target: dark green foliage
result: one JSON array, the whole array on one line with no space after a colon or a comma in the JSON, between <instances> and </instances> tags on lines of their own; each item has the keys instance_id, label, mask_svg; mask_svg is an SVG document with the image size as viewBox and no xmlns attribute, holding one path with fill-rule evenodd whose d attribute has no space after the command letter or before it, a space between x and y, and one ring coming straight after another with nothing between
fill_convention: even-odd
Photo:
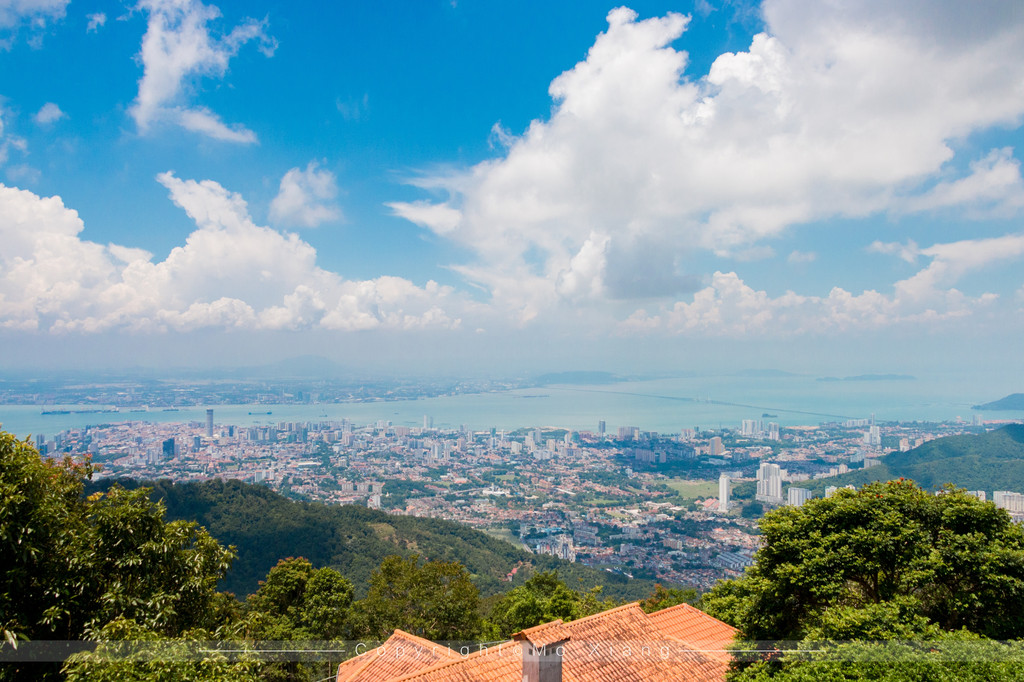
<instances>
[{"instance_id":1,"label":"dark green foliage","mask_svg":"<svg viewBox=\"0 0 1024 682\"><path fill-rule=\"evenodd\" d=\"M586 590L602 584L607 595L623 599L638 599L651 592L654 582L632 579L542 555L536 555L461 524L442 520L392 515L355 505L333 506L312 502L292 501L263 486L220 480L197 483L175 484L165 480L147 484L153 487L152 497L166 504L168 517L196 521L222 543L236 546L239 555L220 588L240 595L255 592L259 580L283 557L305 556L313 565L332 567L353 582L357 596L365 595L371 572L393 553L407 557L417 554L427 559L448 562L457 561L465 566L483 595L505 592L510 586L504 577L522 562L539 571L558 570L563 577ZM521 570L514 585L527 578L529 573ZM126 486L139 484L123 481Z\"/></svg>"},{"instance_id":2,"label":"dark green foliage","mask_svg":"<svg viewBox=\"0 0 1024 682\"><path fill-rule=\"evenodd\" d=\"M129 620L119 619L105 625L95 635L102 642L95 651L73 655L66 663L64 669L68 682L255 682L266 679L265 666L249 655L230 661L226 655L202 650L204 644L214 639L213 633L202 630L187 631L173 638L164 637Z\"/></svg>"},{"instance_id":3,"label":"dark green foliage","mask_svg":"<svg viewBox=\"0 0 1024 682\"><path fill-rule=\"evenodd\" d=\"M148 489L126 490L116 485L85 499L82 495L85 480L93 473L90 463L43 461L31 446L0 432L0 588L0 624L6 641L48 639L73 640L99 636L108 623L117 620L159 635L174 636L195 628L217 628L227 613L215 588L229 567L234 552L221 547L204 529L188 521L165 522L163 506L148 499ZM53 670L7 667L0 671L0 678L42 678Z\"/></svg>"},{"instance_id":4,"label":"dark green foliage","mask_svg":"<svg viewBox=\"0 0 1024 682\"><path fill-rule=\"evenodd\" d=\"M353 599L353 588L350 582L339 573L329 568L314 569L309 560L288 558L280 561L260 584L259 589L246 601L246 612L249 617L251 635L261 640L323 640L340 639L348 634L350 610Z\"/></svg>"},{"instance_id":5,"label":"dark green foliage","mask_svg":"<svg viewBox=\"0 0 1024 682\"><path fill-rule=\"evenodd\" d=\"M741 517L746 518L756 518L760 516L764 513L764 505L760 502L754 501L743 505L741 512Z\"/></svg>"},{"instance_id":6,"label":"dark green foliage","mask_svg":"<svg viewBox=\"0 0 1024 682\"><path fill-rule=\"evenodd\" d=\"M569 621L604 611L618 605L614 600L601 600L599 587L583 594L570 589L559 578L557 571L535 573L522 585L516 587L500 598L492 608L488 617L487 628L487 638L494 640L506 639L518 631L557 619Z\"/></svg>"},{"instance_id":7,"label":"dark green foliage","mask_svg":"<svg viewBox=\"0 0 1024 682\"><path fill-rule=\"evenodd\" d=\"M765 544L757 554L755 566L741 579L718 586L703 601L712 613L735 616L732 602L739 593L747 604L738 624L746 636L756 639L801 639L820 624L830 609L841 607L863 608L900 599L914 602L908 609L947 631L962 628L1002 640L1024 635L1024 530L1012 522L1006 512L955 489L935 497L907 481L869 484L859 491L841 491L829 498L813 500L799 508L787 507L766 514L760 525Z\"/></svg>"},{"instance_id":8,"label":"dark green foliage","mask_svg":"<svg viewBox=\"0 0 1024 682\"><path fill-rule=\"evenodd\" d=\"M113 485L106 493L82 498L83 481L91 474L91 466L41 460L33 448L7 434L0 434L0 560L5 568L0 574L0 619L6 638L75 639L118 617L130 618L155 631L170 635L190 628L216 626L212 621L217 582L227 571L234 552L222 548L205 530L190 522L165 522L163 506L148 499L146 489L129 491Z\"/></svg>"},{"instance_id":9,"label":"dark green foliage","mask_svg":"<svg viewBox=\"0 0 1024 682\"><path fill-rule=\"evenodd\" d=\"M312 642L342 639L351 635L353 589L351 583L331 568L315 569L309 561L303 558L288 558L280 561L260 583L259 589L246 600L244 618L235 627L236 632L248 639L275 642L293 641ZM265 663L261 668L262 680L304 680L321 679L337 666L338 661L333 663L324 661L318 663L290 661Z\"/></svg>"},{"instance_id":10,"label":"dark green foliage","mask_svg":"<svg viewBox=\"0 0 1024 682\"><path fill-rule=\"evenodd\" d=\"M757 663L728 675L731 682L758 682L770 680L781 682L847 682L855 680L883 682L984 682L999 681L1024 682L1024 646L1019 642L1002 643L984 639L965 630L953 633L941 633L927 640L880 642L848 642L823 649L818 645L804 647L799 652L781 656L777 661Z\"/></svg>"},{"instance_id":11,"label":"dark green foliage","mask_svg":"<svg viewBox=\"0 0 1024 682\"><path fill-rule=\"evenodd\" d=\"M811 500L800 508L788 507L767 513L760 525L765 543L757 555L755 565L740 579L722 582L702 598L702 609L739 628L745 638L764 641L804 641L811 649L819 642L870 641L916 641L947 637L950 632L1002 640L1024 637L1024 530L1012 522L1006 512L952 487L938 495L930 494L906 480L871 484L858 491L841 490L831 498ZM761 679L770 674L798 675L791 679L812 679L805 670L814 670L823 679L857 679L830 675L840 668L811 668L793 658L784 657L746 669L738 679ZM893 673L876 666L869 679L953 679L946 677L885 677ZM935 671L933 658L919 664Z\"/></svg>"},{"instance_id":12,"label":"dark green foliage","mask_svg":"<svg viewBox=\"0 0 1024 682\"><path fill-rule=\"evenodd\" d=\"M407 559L397 556L388 556L371 576L368 596L356 604L354 617L357 621L356 634L359 638L384 640L397 628L427 639L447 641L474 639L479 633L481 622L478 610L480 594L471 581L465 568L457 563L431 561L421 564L418 555Z\"/></svg>"}]
</instances>

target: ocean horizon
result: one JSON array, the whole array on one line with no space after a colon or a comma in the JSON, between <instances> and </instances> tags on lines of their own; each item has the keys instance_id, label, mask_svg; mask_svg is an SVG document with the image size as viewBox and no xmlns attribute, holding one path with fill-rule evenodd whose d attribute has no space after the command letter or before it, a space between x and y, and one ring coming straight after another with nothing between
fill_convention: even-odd
<instances>
[{"instance_id":1,"label":"ocean horizon","mask_svg":"<svg viewBox=\"0 0 1024 682\"><path fill-rule=\"evenodd\" d=\"M416 399L352 403L260 404L217 404L144 411L124 409L117 412L80 412L104 407L93 405L0 405L0 428L21 437L43 435L48 438L63 430L130 421L159 423L205 421L206 408L213 408L215 423L245 426L347 419L358 425L387 421L400 426L422 426L424 416L430 417L437 428L457 428L463 425L476 431L494 428L501 430L545 426L594 431L602 419L613 434L619 426L636 426L645 431L674 434L685 428L738 428L743 419L764 419L787 427L874 417L878 421L937 422L972 419L978 413L971 405L992 401L1014 391L1012 386L993 386L970 374L944 376L827 381L805 375L683 377L591 385L562 384L531 388ZM1001 411L981 414L985 420L1024 420L1024 411ZM68 411L62 414L42 414L46 411Z\"/></svg>"}]
</instances>

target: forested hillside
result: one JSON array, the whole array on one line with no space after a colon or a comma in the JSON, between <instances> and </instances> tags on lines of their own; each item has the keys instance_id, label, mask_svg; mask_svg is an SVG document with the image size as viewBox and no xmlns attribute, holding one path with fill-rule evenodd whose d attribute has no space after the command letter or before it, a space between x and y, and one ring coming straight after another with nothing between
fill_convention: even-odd
<instances>
[{"instance_id":1,"label":"forested hillside","mask_svg":"<svg viewBox=\"0 0 1024 682\"><path fill-rule=\"evenodd\" d=\"M927 489L938 489L948 483L970 490L986 490L990 495L993 490L1024 491L1024 424L1013 424L979 435L961 435L936 439L906 452L894 452L881 458L881 465L865 470L857 470L841 476L798 483L799 487L809 488L819 497L827 486L862 485L869 482L903 478L910 479Z\"/></svg>"},{"instance_id":2,"label":"forested hillside","mask_svg":"<svg viewBox=\"0 0 1024 682\"><path fill-rule=\"evenodd\" d=\"M601 584L605 596L631 600L645 597L653 591L654 583L644 580L631 580L619 575L546 556L535 555L462 524L434 519L391 515L357 505L331 506L315 502L292 501L265 487L234 481L212 481L193 483L117 481L126 487L152 486L151 498L165 502L168 519L196 521L223 545L235 545L239 554L219 588L242 596L254 592L260 579L283 557L306 557L315 566L331 566L353 582L358 596L364 595L370 574L390 554L409 556L415 553L428 560L457 561L466 566L483 596L504 592L528 579L531 570L519 570L512 584L503 580L522 561L539 571L555 570L573 589L586 590ZM109 487L111 481L104 481L92 489Z\"/></svg>"}]
</instances>

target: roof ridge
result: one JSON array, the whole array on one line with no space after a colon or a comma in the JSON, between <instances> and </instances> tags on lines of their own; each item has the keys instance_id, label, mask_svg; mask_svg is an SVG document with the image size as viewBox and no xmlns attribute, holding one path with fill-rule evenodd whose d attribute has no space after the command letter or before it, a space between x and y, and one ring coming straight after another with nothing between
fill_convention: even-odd
<instances>
[{"instance_id":1,"label":"roof ridge","mask_svg":"<svg viewBox=\"0 0 1024 682\"><path fill-rule=\"evenodd\" d=\"M400 629L396 628L389 640L397 634L401 634L406 638L412 640L416 643L432 650L437 646L437 642L424 638ZM445 650L450 651L450 647L445 647ZM453 651L452 656L457 656Z\"/></svg>"},{"instance_id":2,"label":"roof ridge","mask_svg":"<svg viewBox=\"0 0 1024 682\"><path fill-rule=\"evenodd\" d=\"M558 626L564 626L565 624L562 619L555 619L557 620L550 621L526 628L523 629L515 633L511 636L514 638L516 634L529 635L547 629Z\"/></svg>"},{"instance_id":3,"label":"roof ridge","mask_svg":"<svg viewBox=\"0 0 1024 682\"><path fill-rule=\"evenodd\" d=\"M454 656L445 660L440 661L430 666L394 679L392 682L401 682L405 680L413 680L430 673L447 668L453 665L460 664L485 656L496 648L500 651L501 647L506 646L512 648L522 645L514 640L504 640L492 646L480 648L476 651L464 656L453 652Z\"/></svg>"},{"instance_id":4,"label":"roof ridge","mask_svg":"<svg viewBox=\"0 0 1024 682\"><path fill-rule=\"evenodd\" d=\"M398 638L407 640L416 645L433 650L437 647L436 643L403 630L399 628L395 628L391 635L386 640L376 647L371 648L351 660L355 660L361 657L365 656L366 660L360 665L354 669L352 673L345 678L347 680L357 679L361 674L379 658L380 654L373 655L379 648L386 645L394 639ZM445 661L454 661L459 659L459 656L453 652L449 655L450 648L445 647ZM344 662L339 665L339 673L342 666Z\"/></svg>"},{"instance_id":5,"label":"roof ridge","mask_svg":"<svg viewBox=\"0 0 1024 682\"><path fill-rule=\"evenodd\" d=\"M670 614L673 610L685 612L714 622L715 625L726 628L734 632L739 632L738 629L690 604L684 602L650 613L646 614L648 618L656 620L665 617L661 614Z\"/></svg>"},{"instance_id":6,"label":"roof ridge","mask_svg":"<svg viewBox=\"0 0 1024 682\"><path fill-rule=\"evenodd\" d=\"M632 610L633 607L640 608L638 600L623 605L571 621L563 624L567 627L571 627L584 622L591 621L627 610Z\"/></svg>"}]
</instances>

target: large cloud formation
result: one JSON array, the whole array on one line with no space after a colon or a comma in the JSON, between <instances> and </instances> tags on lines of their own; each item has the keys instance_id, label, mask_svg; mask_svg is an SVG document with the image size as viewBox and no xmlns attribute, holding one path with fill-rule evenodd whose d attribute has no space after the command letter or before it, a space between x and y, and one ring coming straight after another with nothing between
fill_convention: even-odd
<instances>
[{"instance_id":1,"label":"large cloud formation","mask_svg":"<svg viewBox=\"0 0 1024 682\"><path fill-rule=\"evenodd\" d=\"M114 244L102 245L81 239L84 226L76 211L66 208L59 197L40 197L29 191L0 186L0 327L57 332L97 332L115 329L150 331L185 331L207 327L253 329L290 329L319 328L341 330L448 328L460 325L440 307L453 298L451 290L430 281L422 288L405 279L386 276L364 281L350 281L316 266L316 250L296 236L253 224L244 200L215 182L183 180L168 172L158 177L172 198L198 225L182 246L174 248L164 260L156 263L148 252Z\"/></svg>"},{"instance_id":2,"label":"large cloud formation","mask_svg":"<svg viewBox=\"0 0 1024 682\"><path fill-rule=\"evenodd\" d=\"M947 289L911 292L947 261L941 246L935 247L933 264L920 276L897 284L892 294L834 292L820 297L791 295L776 300L745 285L735 273L716 273L704 289L680 265L693 251L745 259L772 255L768 241L797 226L830 219L954 209L971 215L1014 215L1024 204L1024 183L1011 148L986 151L978 158L961 158L953 149L970 134L998 125L1018 126L1024 110L1024 27L1017 3L890 2L879 0L843 3L769 0L762 6L766 30L754 37L748 51L719 55L707 75L694 81L686 75L687 54L671 46L686 30L689 18L676 14L641 21L629 8L616 8L584 61L555 79L548 89L555 103L549 120L535 120L520 137L507 141L507 153L461 173L419 178L418 186L448 195L444 201L389 203L395 213L469 248L477 258L457 270L491 293L493 302L527 321L561 301L674 300L654 315L639 310L628 325L683 330L739 327L711 323L728 309L755 321L793 322L799 329L822 317L839 325L960 314L971 302ZM677 296L697 290L690 301Z\"/></svg>"}]
</instances>

